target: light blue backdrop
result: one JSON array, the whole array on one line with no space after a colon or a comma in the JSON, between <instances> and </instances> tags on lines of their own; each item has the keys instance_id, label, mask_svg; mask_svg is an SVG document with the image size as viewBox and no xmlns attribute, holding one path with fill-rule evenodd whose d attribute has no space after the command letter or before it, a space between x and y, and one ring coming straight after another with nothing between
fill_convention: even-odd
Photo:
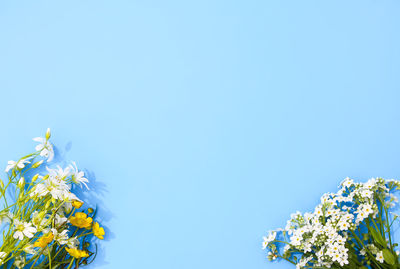
<instances>
[{"instance_id":1,"label":"light blue backdrop","mask_svg":"<svg viewBox=\"0 0 400 269\"><path fill-rule=\"evenodd\" d=\"M376 176L400 179L400 34L400 1L217 1L213 0L191 1L1 1L0 6L0 120L0 164L34 148L31 138L41 134L50 126L53 131L53 140L62 159L76 161L79 166L89 171L99 198L94 200L101 207L100 216L107 228L107 236L97 262L89 268L194 269L293 268L284 263L268 263L261 248L262 235L269 229L283 226L291 211L312 209L322 192L335 191L339 181L348 176L363 180Z\"/></svg>"}]
</instances>

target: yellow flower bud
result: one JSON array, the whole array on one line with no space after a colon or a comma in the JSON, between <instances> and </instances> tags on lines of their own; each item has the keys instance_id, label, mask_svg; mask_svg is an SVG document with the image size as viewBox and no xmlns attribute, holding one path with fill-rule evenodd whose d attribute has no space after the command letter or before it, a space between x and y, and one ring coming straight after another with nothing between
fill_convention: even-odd
<instances>
[{"instance_id":1,"label":"yellow flower bud","mask_svg":"<svg viewBox=\"0 0 400 269\"><path fill-rule=\"evenodd\" d=\"M18 182L18 188L22 189L24 187L25 183L24 177L21 177L19 181Z\"/></svg>"},{"instance_id":2,"label":"yellow flower bud","mask_svg":"<svg viewBox=\"0 0 400 269\"><path fill-rule=\"evenodd\" d=\"M50 140L49 139L51 136L51 132L49 127L46 132L46 137L45 135L46 139L46 140Z\"/></svg>"},{"instance_id":3,"label":"yellow flower bud","mask_svg":"<svg viewBox=\"0 0 400 269\"><path fill-rule=\"evenodd\" d=\"M43 160L41 160L37 162L32 165L32 168L38 168L43 162Z\"/></svg>"},{"instance_id":4,"label":"yellow flower bud","mask_svg":"<svg viewBox=\"0 0 400 269\"><path fill-rule=\"evenodd\" d=\"M46 214L46 212L45 211L41 211L38 215L38 217L41 221L43 219Z\"/></svg>"},{"instance_id":5,"label":"yellow flower bud","mask_svg":"<svg viewBox=\"0 0 400 269\"><path fill-rule=\"evenodd\" d=\"M33 183L38 179L39 175L40 174L35 174L32 178L31 182Z\"/></svg>"},{"instance_id":6,"label":"yellow flower bud","mask_svg":"<svg viewBox=\"0 0 400 269\"><path fill-rule=\"evenodd\" d=\"M83 205L83 202L77 200L73 200L75 201L72 201L72 206L78 209Z\"/></svg>"}]
</instances>

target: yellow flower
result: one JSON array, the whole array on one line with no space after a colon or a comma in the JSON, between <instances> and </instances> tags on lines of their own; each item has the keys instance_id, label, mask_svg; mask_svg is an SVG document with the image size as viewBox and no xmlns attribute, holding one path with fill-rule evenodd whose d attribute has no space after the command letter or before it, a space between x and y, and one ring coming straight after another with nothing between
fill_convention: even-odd
<instances>
[{"instance_id":1,"label":"yellow flower","mask_svg":"<svg viewBox=\"0 0 400 269\"><path fill-rule=\"evenodd\" d=\"M76 200L75 199L72 203L72 206L78 209L83 205L83 202Z\"/></svg>"},{"instance_id":2,"label":"yellow flower","mask_svg":"<svg viewBox=\"0 0 400 269\"><path fill-rule=\"evenodd\" d=\"M47 245L53 241L54 236L52 232L51 232L46 235L44 235L37 240L34 244L34 247L39 247L43 248L47 246Z\"/></svg>"},{"instance_id":3,"label":"yellow flower","mask_svg":"<svg viewBox=\"0 0 400 269\"><path fill-rule=\"evenodd\" d=\"M69 218L70 222L72 225L80 228L84 228L89 229L93 221L91 217L87 217L87 215L86 214L82 212L78 212L73 216Z\"/></svg>"},{"instance_id":4,"label":"yellow flower","mask_svg":"<svg viewBox=\"0 0 400 269\"><path fill-rule=\"evenodd\" d=\"M68 253L72 256L77 259L85 257L88 257L89 256L88 252L87 252L83 250L76 249L65 247L67 248L65 248Z\"/></svg>"},{"instance_id":5,"label":"yellow flower","mask_svg":"<svg viewBox=\"0 0 400 269\"><path fill-rule=\"evenodd\" d=\"M103 228L99 226L99 223L95 222L92 228L93 230L94 235L100 239L104 239L105 232Z\"/></svg>"}]
</instances>

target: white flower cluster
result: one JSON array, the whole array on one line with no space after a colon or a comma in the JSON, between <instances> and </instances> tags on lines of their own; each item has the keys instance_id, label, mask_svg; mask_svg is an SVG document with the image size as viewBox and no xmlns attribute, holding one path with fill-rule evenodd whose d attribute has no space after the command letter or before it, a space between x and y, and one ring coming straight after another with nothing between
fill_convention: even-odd
<instances>
[{"instance_id":1,"label":"white flower cluster","mask_svg":"<svg viewBox=\"0 0 400 269\"><path fill-rule=\"evenodd\" d=\"M34 211L29 218L29 222L20 220L16 213L6 209L1 211L0 219L0 223L5 222L9 223L13 229L13 238L24 242L40 235L46 235L51 234L51 241L53 240L60 245L65 245L71 248L75 249L79 243L77 237L68 235L69 231L66 225L69 221L66 216L72 211L74 202L83 203L76 195L71 192L71 184L83 185L88 189L87 183L89 182L82 171L79 171L74 162L64 169L59 166L55 169L46 167L47 171L45 177L37 174L32 178L32 183L27 184L22 176L18 182L18 188L31 199L36 201L42 198L47 199L48 203L42 211ZM28 156L16 161L9 161L5 171L12 173L11 178L17 173L21 174L23 169L30 164L34 169L42 164L43 160L34 163L30 163L34 156ZM33 140L41 143L35 147L37 151L36 155L44 157L49 162L53 159L54 155L53 147L48 140L50 134L50 130L48 130L45 138L38 137ZM30 254L38 254L37 246L32 244L27 244L23 251ZM26 265L25 257L19 256L15 258L14 265L18 268L22 268ZM0 266L10 253L2 251L0 253ZM60 207L54 210L46 212L50 207L50 202L53 204L60 204ZM48 248L44 248L43 253L45 254Z\"/></svg>"},{"instance_id":2,"label":"white flower cluster","mask_svg":"<svg viewBox=\"0 0 400 269\"><path fill-rule=\"evenodd\" d=\"M371 179L365 183L356 183L351 179L347 178L341 183L340 190L336 193L326 193L321 198L321 203L315 207L314 212L302 214L299 212L292 214L284 230L279 233L282 237L282 240L276 240L277 234L275 231L271 232L268 237L264 237L263 249L269 249L268 259L272 260L277 257L292 261L298 269L303 268L321 267L330 268L335 264L335 266L344 266L349 264L350 260L348 251L355 252L355 256L364 254L351 246L357 243L354 237L363 222L373 222L379 212L379 203L376 198L376 193L379 193L384 199L385 206L395 201L387 185L389 184L398 188L400 185L398 181L391 180L387 181L381 178ZM377 251L373 253L379 262L383 262L382 252ZM280 255L279 248L281 243L284 243L283 253Z\"/></svg>"},{"instance_id":3,"label":"white flower cluster","mask_svg":"<svg viewBox=\"0 0 400 269\"><path fill-rule=\"evenodd\" d=\"M43 183L37 184L31 194L30 193L31 197L37 196L40 197L47 196L45 195L50 194L54 199L69 202L76 200L80 201L70 190L70 185L68 179L69 177L75 184L82 184L87 186L88 179L85 178L83 172L77 170L75 163L74 162L75 167L71 165L64 169L57 165L57 169L51 169L46 167L48 174L44 177L39 175L39 179L42 179Z\"/></svg>"}]
</instances>

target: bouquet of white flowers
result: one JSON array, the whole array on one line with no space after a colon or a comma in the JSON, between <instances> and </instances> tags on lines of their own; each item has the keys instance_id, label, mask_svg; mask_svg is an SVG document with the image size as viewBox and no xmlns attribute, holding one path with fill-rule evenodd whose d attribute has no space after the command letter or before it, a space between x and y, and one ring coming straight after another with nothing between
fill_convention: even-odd
<instances>
[{"instance_id":1,"label":"bouquet of white flowers","mask_svg":"<svg viewBox=\"0 0 400 269\"><path fill-rule=\"evenodd\" d=\"M381 178L371 179L364 183L357 183L347 177L340 185L340 190L336 193L326 193L321 198L321 202L313 212L302 214L298 212L294 213L288 221L285 229L279 229L269 232L268 236L264 237L263 248L268 250L268 260L283 259L295 265L297 269L304 268L383 268L400 268L399 253L395 248L399 245L393 242L393 224L399 216L391 212L397 199L392 193L400 189L400 181L392 180L385 180Z\"/></svg>"},{"instance_id":2,"label":"bouquet of white flowers","mask_svg":"<svg viewBox=\"0 0 400 269\"><path fill-rule=\"evenodd\" d=\"M6 168L7 180L0 180L0 205L4 208L0 210L0 230L2 234L0 252L0 269L25 268L49 269L74 268L91 263L95 257L96 247L91 247L94 236L102 240L105 234L104 230L94 219L97 212L90 208L80 210L83 203L72 191L75 186L87 186L88 181L83 172L78 170L75 163L64 168L60 167L42 169L43 163L51 161L54 156L53 145L49 142L50 134L49 129L44 137L33 138L37 142L36 151L23 157L16 161L9 161Z\"/></svg>"}]
</instances>

